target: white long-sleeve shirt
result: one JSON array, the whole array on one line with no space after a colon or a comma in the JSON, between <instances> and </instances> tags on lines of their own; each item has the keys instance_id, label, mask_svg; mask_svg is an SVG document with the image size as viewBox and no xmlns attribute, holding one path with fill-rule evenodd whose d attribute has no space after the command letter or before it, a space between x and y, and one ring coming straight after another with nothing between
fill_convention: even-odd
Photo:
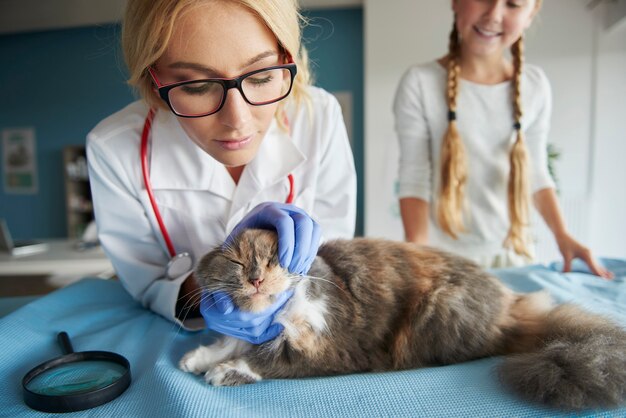
<instances>
[{"instance_id":1,"label":"white long-sleeve shirt","mask_svg":"<svg viewBox=\"0 0 626 418\"><path fill-rule=\"evenodd\" d=\"M399 181L399 198L414 197L430 202L429 244L476 259L483 259L500 253L510 225L508 214L507 192L510 169L509 156L514 141L512 91L512 84L508 82L491 85L483 85L461 79L457 99L457 124L466 152L468 175L465 191L466 209L464 219L466 230L456 241L437 227L435 202L439 191L441 165L440 160L441 146L448 123L446 95L447 73L437 61L410 67L403 76L397 90L394 103L395 126L400 146ZM547 168L547 138L550 126L551 106L551 90L547 78L541 69L532 65L524 65L521 82L521 92L523 116L521 122L529 155L531 193L555 186Z\"/></svg>"},{"instance_id":2,"label":"white long-sleeve shirt","mask_svg":"<svg viewBox=\"0 0 626 418\"><path fill-rule=\"evenodd\" d=\"M294 176L294 204L306 211L320 224L323 239L350 238L354 233L356 214L356 176L353 158L339 104L333 96L322 89L311 87L309 91L312 100L311 113L305 105L296 110L291 104L286 109L292 135L281 130L273 120L255 156L244 170L238 184L234 183L226 168L189 139L175 116L168 110L158 110L151 129L151 147L148 156L153 193L165 225L177 252L188 251L197 263L204 254L224 241L228 234L251 209L265 201L284 202L289 192L288 173ZM87 148L91 188L100 241L126 290L145 306L175 322L175 307L180 287L189 274L170 280L164 277L166 266L170 258L146 191L141 172L139 145L141 133L148 110L144 102L138 101L100 122L88 135ZM185 323L192 328L202 325Z\"/></svg>"}]
</instances>

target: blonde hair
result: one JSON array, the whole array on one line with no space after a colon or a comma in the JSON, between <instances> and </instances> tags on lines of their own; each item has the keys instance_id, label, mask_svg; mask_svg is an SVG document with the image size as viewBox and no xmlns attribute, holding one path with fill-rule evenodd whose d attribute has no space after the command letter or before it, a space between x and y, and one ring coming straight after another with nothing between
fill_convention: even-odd
<instances>
[{"instance_id":1,"label":"blonde hair","mask_svg":"<svg viewBox=\"0 0 626 418\"><path fill-rule=\"evenodd\" d=\"M128 0L122 26L122 47L129 74L128 83L137 89L139 93L151 107L167 108L156 91L147 69L161 57L167 48L177 22L183 14L188 12L193 8L207 2L207 0ZM308 98L306 88L311 82L307 51L301 43L301 24L305 20L299 12L297 0L218 0L222 1L230 1L245 7L258 16L273 33L277 39L280 49L290 55L298 67L298 72L290 96L297 104ZM286 101L281 101L276 116L277 122L284 127L283 109Z\"/></svg>"},{"instance_id":2,"label":"blonde hair","mask_svg":"<svg viewBox=\"0 0 626 418\"><path fill-rule=\"evenodd\" d=\"M458 233L464 231L463 215L464 193L467 176L466 153L456 123L456 107L460 70L460 43L455 21L450 35L447 74L447 87L446 94L449 111L448 120L448 127L443 139L441 157L440 187L436 210L439 225L445 233L456 239ZM514 250L518 254L529 256L529 238L526 228L529 223L529 209L530 199L528 175L528 154L521 126L521 120L523 113L521 99L521 78L523 66L523 38L521 37L511 47L514 71L512 82L512 95L515 138L510 154L510 172L508 186L508 203L510 227L503 245Z\"/></svg>"},{"instance_id":3,"label":"blonde hair","mask_svg":"<svg viewBox=\"0 0 626 418\"><path fill-rule=\"evenodd\" d=\"M464 189L467 178L467 167L465 150L458 131L456 121L456 102L460 72L460 44L456 24L454 24L449 41L449 53L447 67L447 82L446 97L449 111L448 115L449 123L443 139L441 153L441 174L439 197L437 201L437 222L444 232L456 239L457 233L464 231L463 216Z\"/></svg>"}]
</instances>

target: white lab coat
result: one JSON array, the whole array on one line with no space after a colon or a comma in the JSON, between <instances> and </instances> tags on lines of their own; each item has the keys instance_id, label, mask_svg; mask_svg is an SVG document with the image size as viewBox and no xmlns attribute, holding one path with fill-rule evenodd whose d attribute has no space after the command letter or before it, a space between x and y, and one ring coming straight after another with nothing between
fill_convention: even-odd
<instances>
[{"instance_id":1,"label":"white lab coat","mask_svg":"<svg viewBox=\"0 0 626 418\"><path fill-rule=\"evenodd\" d=\"M196 264L203 255L222 242L242 218L258 204L267 201L284 202L289 191L288 174L292 172L294 179L295 204L308 212L321 226L323 240L353 237L356 214L356 177L353 158L340 108L335 98L322 89L311 87L312 113L303 105L296 113L294 105L286 106L291 135L281 130L273 121L253 161L248 164L236 186L225 167L191 142L172 112L161 110L157 112L151 131L151 149L148 154L152 189L165 225L177 252L188 251ZM102 121L87 136L87 151L93 202L100 241L127 291L145 306L175 322L175 307L180 287L188 273L170 281L164 277L169 255L143 183L139 150L141 133L148 110L145 102L137 101ZM198 328L205 324L184 322L185 328Z\"/></svg>"}]
</instances>

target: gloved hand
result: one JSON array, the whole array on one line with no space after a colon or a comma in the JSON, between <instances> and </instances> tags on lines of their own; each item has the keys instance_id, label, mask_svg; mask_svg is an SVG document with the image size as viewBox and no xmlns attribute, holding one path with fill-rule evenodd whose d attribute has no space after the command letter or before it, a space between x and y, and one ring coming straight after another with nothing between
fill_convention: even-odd
<instances>
[{"instance_id":1,"label":"gloved hand","mask_svg":"<svg viewBox=\"0 0 626 418\"><path fill-rule=\"evenodd\" d=\"M278 235L278 256L280 265L292 273L299 274L306 274L310 268L316 256L319 245L321 230L318 224L303 210L293 205L274 202L265 202L258 205L242 219L240 223L236 226L226 240L227 245L244 230L249 228L272 229L276 230Z\"/></svg>"},{"instance_id":2,"label":"gloved hand","mask_svg":"<svg viewBox=\"0 0 626 418\"><path fill-rule=\"evenodd\" d=\"M218 292L203 295L200 305L200 312L209 328L222 334L245 340L253 344L260 344L275 338L281 333L284 328L280 323L272 323L276 312L282 308L287 301L293 294L293 290L289 289L277 296L276 302L264 311L257 313L241 311L235 307L230 297L225 292Z\"/></svg>"}]
</instances>

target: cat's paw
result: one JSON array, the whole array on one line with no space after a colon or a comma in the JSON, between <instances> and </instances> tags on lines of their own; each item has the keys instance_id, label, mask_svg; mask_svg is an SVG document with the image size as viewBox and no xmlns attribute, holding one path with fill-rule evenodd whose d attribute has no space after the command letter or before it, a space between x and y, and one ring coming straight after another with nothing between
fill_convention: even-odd
<instances>
[{"instance_id":1,"label":"cat's paw","mask_svg":"<svg viewBox=\"0 0 626 418\"><path fill-rule=\"evenodd\" d=\"M207 361L206 355L203 349L205 347L198 347L200 348L190 351L183 356L179 362L179 368L184 371L195 374L199 374L203 373L207 371L211 368L211 363Z\"/></svg>"},{"instance_id":2,"label":"cat's paw","mask_svg":"<svg viewBox=\"0 0 626 418\"><path fill-rule=\"evenodd\" d=\"M261 380L261 376L252 371L244 360L232 360L218 365L205 373L205 381L214 386L236 386L246 384L254 383Z\"/></svg>"}]
</instances>

